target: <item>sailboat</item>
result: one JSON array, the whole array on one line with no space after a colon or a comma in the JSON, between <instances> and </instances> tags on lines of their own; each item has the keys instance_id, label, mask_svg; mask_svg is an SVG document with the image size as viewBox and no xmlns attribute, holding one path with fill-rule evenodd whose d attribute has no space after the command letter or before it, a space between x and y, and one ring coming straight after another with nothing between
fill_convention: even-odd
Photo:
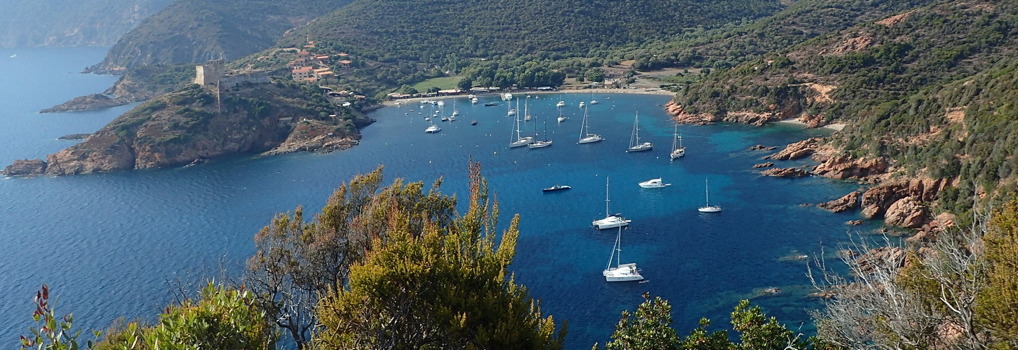
<instances>
[{"instance_id":1,"label":"sailboat","mask_svg":"<svg viewBox=\"0 0 1018 350\"><path fill-rule=\"evenodd\" d=\"M566 105L565 101L560 100L560 101L557 102L556 107L560 108L565 106Z\"/></svg>"},{"instance_id":2,"label":"sailboat","mask_svg":"<svg viewBox=\"0 0 1018 350\"><path fill-rule=\"evenodd\" d=\"M529 136L521 136L520 125L520 120L519 116L514 113L510 115L514 117L514 135L512 135L511 142L509 146L511 148L515 148L525 146L533 142L533 138ZM519 100L517 100L517 108L518 104Z\"/></svg>"},{"instance_id":3,"label":"sailboat","mask_svg":"<svg viewBox=\"0 0 1018 350\"><path fill-rule=\"evenodd\" d=\"M542 148L547 147L552 145L553 141L547 136L547 132L546 121L543 121L544 125L544 134L545 140L540 140L534 141L526 146L531 149ZM535 139L537 134L536 131L536 122L535 125Z\"/></svg>"},{"instance_id":4,"label":"sailboat","mask_svg":"<svg viewBox=\"0 0 1018 350\"><path fill-rule=\"evenodd\" d=\"M682 140L681 136L678 136L677 131L677 125L675 125L673 133L673 141L672 150L670 154L670 159L673 160L683 157L685 153L685 149L682 145ZM676 145L676 141L678 142Z\"/></svg>"},{"instance_id":5,"label":"sailboat","mask_svg":"<svg viewBox=\"0 0 1018 350\"><path fill-rule=\"evenodd\" d=\"M648 142L640 142L639 134L638 111L634 120L634 126L629 145L627 152L637 152L648 151L653 149L652 143Z\"/></svg>"},{"instance_id":6,"label":"sailboat","mask_svg":"<svg viewBox=\"0 0 1018 350\"><path fill-rule=\"evenodd\" d=\"M581 144L592 143L602 141L604 140L603 137L597 134L591 134L589 131L589 124L587 121L587 110L585 107L583 118L581 123L581 127L580 136L578 143Z\"/></svg>"},{"instance_id":7,"label":"sailboat","mask_svg":"<svg viewBox=\"0 0 1018 350\"><path fill-rule=\"evenodd\" d=\"M436 133L442 130L439 126L435 124L433 118L437 118L439 111L435 110L432 118L425 118L425 120L429 121L429 125L425 130L426 133Z\"/></svg>"},{"instance_id":8,"label":"sailboat","mask_svg":"<svg viewBox=\"0 0 1018 350\"><path fill-rule=\"evenodd\" d=\"M591 105L595 105L599 103L599 101L598 100L594 98L593 93L592 91L591 95L591 99L590 103Z\"/></svg>"},{"instance_id":9,"label":"sailboat","mask_svg":"<svg viewBox=\"0 0 1018 350\"><path fill-rule=\"evenodd\" d=\"M639 273L636 263L621 263L621 236L622 228L619 226L617 237L612 252L605 270L603 270L603 275L607 282L641 281L645 278ZM615 266L612 265L614 259Z\"/></svg>"},{"instance_id":10,"label":"sailboat","mask_svg":"<svg viewBox=\"0 0 1018 350\"><path fill-rule=\"evenodd\" d=\"M610 201L609 194L609 179L606 178L606 217L602 219L593 221L592 223L595 228L600 230L626 226L632 221L623 218L621 214L610 214L609 205Z\"/></svg>"},{"instance_id":11,"label":"sailboat","mask_svg":"<svg viewBox=\"0 0 1018 350\"><path fill-rule=\"evenodd\" d=\"M456 106L456 99L453 99L453 110L450 117L450 121L454 121L455 119L460 113Z\"/></svg>"},{"instance_id":12,"label":"sailboat","mask_svg":"<svg viewBox=\"0 0 1018 350\"><path fill-rule=\"evenodd\" d=\"M532 117L529 111L529 100L530 96L527 96L527 99L525 100L524 113L524 122L529 122L532 118Z\"/></svg>"},{"instance_id":13,"label":"sailboat","mask_svg":"<svg viewBox=\"0 0 1018 350\"><path fill-rule=\"evenodd\" d=\"M705 206L698 208L699 213L716 213L721 211L723 209L717 205L713 205L713 206L709 204L709 188L708 183L706 178L705 181Z\"/></svg>"},{"instance_id":14,"label":"sailboat","mask_svg":"<svg viewBox=\"0 0 1018 350\"><path fill-rule=\"evenodd\" d=\"M559 116L557 118L557 122L560 123L561 123L568 119L562 112L562 108L560 107L558 108L558 112Z\"/></svg>"}]
</instances>

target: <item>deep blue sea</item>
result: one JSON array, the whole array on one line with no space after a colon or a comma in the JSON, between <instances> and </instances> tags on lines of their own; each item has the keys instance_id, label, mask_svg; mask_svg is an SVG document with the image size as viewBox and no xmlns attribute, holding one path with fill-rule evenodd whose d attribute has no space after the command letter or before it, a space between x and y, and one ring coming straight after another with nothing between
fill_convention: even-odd
<instances>
[{"instance_id":1,"label":"deep blue sea","mask_svg":"<svg viewBox=\"0 0 1018 350\"><path fill-rule=\"evenodd\" d=\"M253 249L252 236L277 213L289 211L300 205L317 212L337 185L384 164L387 184L397 177L429 183L444 177L443 191L465 197L468 159L478 160L501 206L503 225L516 213L521 214L521 231L513 273L556 321L569 321L568 348L583 349L608 340L621 311L637 307L644 291L671 301L675 326L683 336L696 326L700 317L710 317L717 329L730 327L727 316L739 299L748 299L794 329L811 330L806 310L819 306L810 297L805 263L781 258L802 254L815 255L845 239L853 214L835 214L799 204L824 202L856 189L858 185L814 177L792 180L761 177L751 168L766 152L746 150L756 144L779 146L826 132L787 125L756 127L741 125L679 126L688 155L672 163L667 158L673 128L661 106L668 96L595 94L600 103L590 108L591 130L608 138L603 143L576 145L582 112L577 103L591 99L588 94L534 94L529 103L538 120L523 125L524 132L544 131L543 119L555 145L544 149L507 149L513 120L506 117L506 106L494 96L482 96L480 105L458 100L459 120L441 123L440 134L424 134L426 109L415 102L372 112L377 122L364 129L360 146L331 154L297 154L265 158L245 156L211 162L197 167L68 177L6 178L0 180L0 344L0 348L13 347L30 324L33 294L43 282L51 286L59 313L74 313L78 326L101 330L117 318L151 320L172 298L167 280L196 281L219 275L221 269L236 275ZM117 77L80 74L81 69L101 60L106 50L100 48L0 50L0 165L24 158L40 158L77 142L56 140L65 134L94 132L131 106L86 113L37 114L38 110L109 87ZM649 283L606 283L601 275L611 253L616 230L594 231L590 221L604 217L605 178L611 176L611 209L634 221L622 235L623 262L637 262ZM651 153L625 153L636 112L640 113L641 137L656 144ZM710 200L725 207L721 214L699 214L695 209L704 203L704 179L710 179ZM660 177L673 186L661 189L640 189L637 182ZM573 190L544 194L540 189L555 184L570 184ZM571 119L556 124L556 101L566 101L563 111ZM768 286L782 289L778 296L760 293ZM492 100L501 105L485 107Z\"/></svg>"}]
</instances>

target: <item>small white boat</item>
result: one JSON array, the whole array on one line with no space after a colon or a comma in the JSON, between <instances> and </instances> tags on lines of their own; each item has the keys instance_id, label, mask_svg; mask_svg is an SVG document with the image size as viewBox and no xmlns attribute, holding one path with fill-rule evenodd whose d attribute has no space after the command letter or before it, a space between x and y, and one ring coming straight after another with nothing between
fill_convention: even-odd
<instances>
[{"instance_id":1,"label":"small white boat","mask_svg":"<svg viewBox=\"0 0 1018 350\"><path fill-rule=\"evenodd\" d=\"M616 282L639 281L643 280L644 278L640 273L636 263L621 263L621 234L622 228L619 226L617 237L612 252L605 270L603 270L603 275L607 282ZM612 266L613 260L615 260L615 267Z\"/></svg>"},{"instance_id":2,"label":"small white boat","mask_svg":"<svg viewBox=\"0 0 1018 350\"><path fill-rule=\"evenodd\" d=\"M561 123L568 119L569 118L563 115L559 115L557 118L558 123Z\"/></svg>"},{"instance_id":3,"label":"small white boat","mask_svg":"<svg viewBox=\"0 0 1018 350\"><path fill-rule=\"evenodd\" d=\"M585 107L585 103L581 101L579 104L580 109L581 108L584 108Z\"/></svg>"},{"instance_id":4,"label":"small white boat","mask_svg":"<svg viewBox=\"0 0 1018 350\"><path fill-rule=\"evenodd\" d=\"M502 96L502 100L507 101L509 101L513 99L513 95L510 93L504 93Z\"/></svg>"},{"instance_id":5,"label":"small white boat","mask_svg":"<svg viewBox=\"0 0 1018 350\"><path fill-rule=\"evenodd\" d=\"M571 186L567 185L556 185L549 187L542 190L544 192L550 192L566 190L571 189Z\"/></svg>"},{"instance_id":6,"label":"small white boat","mask_svg":"<svg viewBox=\"0 0 1018 350\"><path fill-rule=\"evenodd\" d=\"M436 133L442 130L441 129L441 128L434 124L432 124L424 131L427 133Z\"/></svg>"},{"instance_id":7,"label":"small white boat","mask_svg":"<svg viewBox=\"0 0 1018 350\"><path fill-rule=\"evenodd\" d=\"M705 206L698 208L699 213L717 213L722 211L721 207L717 205L713 205L713 206L709 204L709 188L708 183L706 178L705 181Z\"/></svg>"},{"instance_id":8,"label":"small white boat","mask_svg":"<svg viewBox=\"0 0 1018 350\"><path fill-rule=\"evenodd\" d=\"M515 116L516 114L516 109L509 109L507 113L507 116Z\"/></svg>"},{"instance_id":9,"label":"small white boat","mask_svg":"<svg viewBox=\"0 0 1018 350\"><path fill-rule=\"evenodd\" d=\"M565 102L560 100L560 101L557 102L556 107L559 107L560 108L565 106L566 104Z\"/></svg>"},{"instance_id":10,"label":"small white boat","mask_svg":"<svg viewBox=\"0 0 1018 350\"><path fill-rule=\"evenodd\" d=\"M591 105L595 105L599 103L600 102L596 99L592 99L590 103Z\"/></svg>"},{"instance_id":11,"label":"small white boat","mask_svg":"<svg viewBox=\"0 0 1018 350\"><path fill-rule=\"evenodd\" d=\"M602 219L593 221L592 223L594 227L599 230L627 226L632 220L625 219L621 214L610 214L609 205L610 202L609 195L608 179L606 177L606 217Z\"/></svg>"},{"instance_id":12,"label":"small white boat","mask_svg":"<svg viewBox=\"0 0 1018 350\"><path fill-rule=\"evenodd\" d=\"M641 188L649 188L647 189L656 188L662 188L672 185L669 183L663 183L662 178L657 178L638 183Z\"/></svg>"},{"instance_id":13,"label":"small white boat","mask_svg":"<svg viewBox=\"0 0 1018 350\"><path fill-rule=\"evenodd\" d=\"M651 142L640 142L639 134L638 113L637 113L634 122L633 132L632 133L631 138L627 152L638 152L649 151L653 149L653 146Z\"/></svg>"}]
</instances>

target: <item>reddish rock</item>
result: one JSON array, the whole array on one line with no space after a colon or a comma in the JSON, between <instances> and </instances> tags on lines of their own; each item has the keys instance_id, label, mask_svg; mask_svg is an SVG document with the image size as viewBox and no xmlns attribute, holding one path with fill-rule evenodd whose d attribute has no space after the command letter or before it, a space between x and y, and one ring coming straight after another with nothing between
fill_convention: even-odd
<instances>
[{"instance_id":1,"label":"reddish rock","mask_svg":"<svg viewBox=\"0 0 1018 350\"><path fill-rule=\"evenodd\" d=\"M870 273L879 267L890 268L902 268L905 264L906 253L902 248L896 247L881 247L869 251L855 258L861 271L865 273Z\"/></svg>"},{"instance_id":2,"label":"reddish rock","mask_svg":"<svg viewBox=\"0 0 1018 350\"><path fill-rule=\"evenodd\" d=\"M816 150L821 139L822 138L811 138L790 144L784 149L772 155L764 157L764 159L783 160L793 160L807 157L813 154Z\"/></svg>"},{"instance_id":3,"label":"reddish rock","mask_svg":"<svg viewBox=\"0 0 1018 350\"><path fill-rule=\"evenodd\" d=\"M761 172L762 175L769 176L785 178L794 178L803 177L811 175L808 171L798 168L771 168Z\"/></svg>"},{"instance_id":4,"label":"reddish rock","mask_svg":"<svg viewBox=\"0 0 1018 350\"><path fill-rule=\"evenodd\" d=\"M777 148L778 147L772 146L764 146L759 144L749 148L749 150L754 150L752 151L759 150L773 150Z\"/></svg>"},{"instance_id":5,"label":"reddish rock","mask_svg":"<svg viewBox=\"0 0 1018 350\"><path fill-rule=\"evenodd\" d=\"M886 160L882 158L868 159L854 159L846 155L836 155L824 159L813 169L813 173L820 176L837 179L863 179L871 176L883 174L887 172L889 166Z\"/></svg>"},{"instance_id":6,"label":"reddish rock","mask_svg":"<svg viewBox=\"0 0 1018 350\"><path fill-rule=\"evenodd\" d=\"M840 198L827 202L818 204L817 206L826 210L837 213L858 208L861 195L860 191L854 191Z\"/></svg>"},{"instance_id":7,"label":"reddish rock","mask_svg":"<svg viewBox=\"0 0 1018 350\"><path fill-rule=\"evenodd\" d=\"M851 220L846 222L846 225L853 226L857 226L862 224L865 222L862 220Z\"/></svg>"},{"instance_id":8,"label":"reddish rock","mask_svg":"<svg viewBox=\"0 0 1018 350\"><path fill-rule=\"evenodd\" d=\"M39 159L26 159L24 160L17 160L5 168L0 173L6 176L24 176L45 174L46 163Z\"/></svg>"},{"instance_id":9,"label":"reddish rock","mask_svg":"<svg viewBox=\"0 0 1018 350\"><path fill-rule=\"evenodd\" d=\"M803 114L799 119L799 121L805 124L807 128L817 128L823 126L824 116L822 115L813 115Z\"/></svg>"},{"instance_id":10,"label":"reddish rock","mask_svg":"<svg viewBox=\"0 0 1018 350\"><path fill-rule=\"evenodd\" d=\"M766 163L762 163L756 164L752 167L754 168L766 168L771 167L775 164L771 162L764 162Z\"/></svg>"},{"instance_id":11,"label":"reddish rock","mask_svg":"<svg viewBox=\"0 0 1018 350\"><path fill-rule=\"evenodd\" d=\"M918 228L923 226L926 222L928 216L926 207L916 197L906 197L894 202L888 207L884 215L886 224L906 228Z\"/></svg>"}]
</instances>

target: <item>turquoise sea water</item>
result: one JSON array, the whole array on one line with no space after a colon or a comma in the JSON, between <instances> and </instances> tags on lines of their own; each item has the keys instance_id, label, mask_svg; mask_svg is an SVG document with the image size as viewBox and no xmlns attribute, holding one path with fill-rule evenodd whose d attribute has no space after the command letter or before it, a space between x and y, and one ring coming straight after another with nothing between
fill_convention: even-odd
<instances>
[{"instance_id":1,"label":"turquoise sea water","mask_svg":"<svg viewBox=\"0 0 1018 350\"><path fill-rule=\"evenodd\" d=\"M810 298L805 263L781 260L788 255L814 254L843 240L851 214L833 214L799 204L826 201L858 187L817 177L792 180L761 177L750 167L768 153L746 150L755 144L782 145L825 132L784 125L753 127L741 125L680 126L688 155L672 163L668 159L672 128L661 108L667 96L597 94L601 103L590 108L591 130L608 138L599 144L576 145L582 113L577 104L592 97L585 94L550 94L531 97L531 109L538 119L523 126L525 132L547 128L555 144L548 149L507 149L512 126L504 105L485 107L496 96L484 97L477 106L458 99L459 120L441 123L440 134L424 134L426 109L415 103L381 109L370 115L378 121L364 130L360 147L329 154L298 154L266 158L238 157L189 168L66 177L8 178L0 180L0 319L0 344L14 344L30 323L31 299L41 282L49 284L57 297L58 313L74 313L80 326L102 329L118 317L150 319L172 300L166 280L196 281L205 276L218 276L221 267L235 274L253 251L252 236L276 214L303 205L316 212L339 184L384 163L387 182L396 177L429 183L443 177L443 191L465 197L468 159L479 161L501 206L504 225L513 213L521 213L521 234L512 271L541 303L545 313L569 322L568 348L583 349L608 339L621 311L637 307L644 291L671 300L676 328L683 334L695 327L700 317L711 317L716 327L728 327L728 314L739 299L748 298L793 328L811 329L805 310L818 306ZM74 143L55 139L65 134L93 132L128 108L86 113L36 114L40 110L79 95L103 91L116 77L77 74L84 67L102 59L103 49L0 50L0 164L23 158L38 158ZM615 230L594 231L590 221L604 216L605 177L611 176L611 211L623 213L634 222L623 234L623 261L638 263L649 283L606 283L601 275L615 240ZM656 143L653 152L625 154L635 112L639 112L643 139ZM696 213L704 198L704 178L711 181L711 202L724 206L724 212L713 215ZM663 189L640 189L636 183L659 176L673 185ZM553 121L559 99L569 104L562 110L570 119L560 124ZM556 184L570 184L573 190L544 194L540 189ZM781 287L779 296L762 295L761 288Z\"/></svg>"}]
</instances>

